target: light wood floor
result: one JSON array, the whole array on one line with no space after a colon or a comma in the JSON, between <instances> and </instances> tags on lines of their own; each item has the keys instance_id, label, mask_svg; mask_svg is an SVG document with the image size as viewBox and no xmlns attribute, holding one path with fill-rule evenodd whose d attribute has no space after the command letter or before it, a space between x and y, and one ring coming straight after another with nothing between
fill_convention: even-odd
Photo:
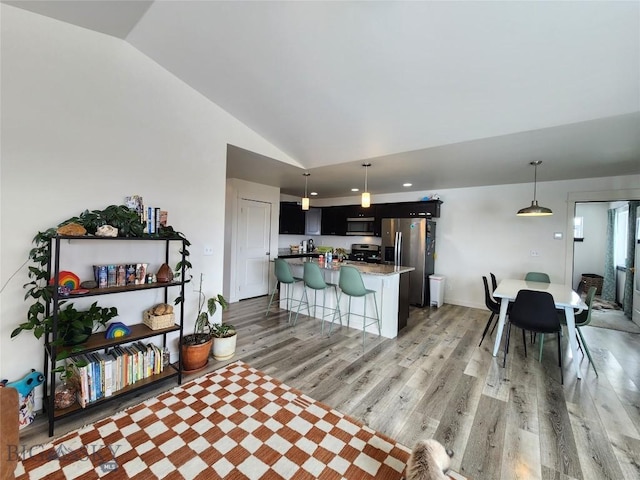
<instances>
[{"instance_id":1,"label":"light wood floor","mask_svg":"<svg viewBox=\"0 0 640 480\"><path fill-rule=\"evenodd\" d=\"M600 375L596 377L586 358L572 359L564 336L564 386L560 384L556 342L551 334L546 338L542 364L537 359L537 348L530 349L525 359L520 331L514 328L506 369L502 367L502 350L496 359L491 354L494 338L487 337L479 349L480 336L488 317L488 311L444 304L441 308L412 308L408 326L393 340L368 335L363 353L361 331L341 327L329 337L320 335L320 321L301 316L295 329L287 325L287 313L274 307L271 316L265 318L268 296L234 303L223 315L226 322L234 324L239 332L238 347L234 360L241 360L411 447L418 439L434 437L455 451L452 468L474 480L519 479L640 479L640 335L593 327L582 328ZM109 403L105 408L89 411L81 418L57 423L55 436L140 401L142 397ZM21 443L33 445L48 440L45 422L40 418L21 435ZM583 380L576 380L574 361L580 362ZM227 363L210 361L210 371Z\"/></svg>"}]
</instances>

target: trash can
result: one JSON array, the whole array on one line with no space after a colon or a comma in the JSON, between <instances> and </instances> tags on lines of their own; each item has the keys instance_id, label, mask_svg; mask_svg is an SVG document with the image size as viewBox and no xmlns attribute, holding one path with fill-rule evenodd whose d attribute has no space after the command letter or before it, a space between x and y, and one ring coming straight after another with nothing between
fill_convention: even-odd
<instances>
[{"instance_id":1,"label":"trash can","mask_svg":"<svg viewBox=\"0 0 640 480\"><path fill-rule=\"evenodd\" d=\"M430 306L434 306L439 307L444 303L444 297L445 277L441 275L435 275L429 275L430 289Z\"/></svg>"}]
</instances>

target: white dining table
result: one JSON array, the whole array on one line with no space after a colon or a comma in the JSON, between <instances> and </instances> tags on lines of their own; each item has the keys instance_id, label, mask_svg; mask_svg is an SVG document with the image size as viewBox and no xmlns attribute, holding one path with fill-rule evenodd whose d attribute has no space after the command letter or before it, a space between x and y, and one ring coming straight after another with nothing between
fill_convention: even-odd
<instances>
[{"instance_id":1,"label":"white dining table","mask_svg":"<svg viewBox=\"0 0 640 480\"><path fill-rule=\"evenodd\" d=\"M493 357L497 356L505 323L509 303L514 301L519 291L524 289L531 290L549 292L553 297L557 309L564 309L565 313L570 346L578 379L582 379L578 362L576 361L577 357L577 350L574 309L578 309L578 313L588 307L578 294L568 285L553 283L547 283L513 279L504 279L498 285L492 296L497 299L501 299L498 326L493 352Z\"/></svg>"}]
</instances>

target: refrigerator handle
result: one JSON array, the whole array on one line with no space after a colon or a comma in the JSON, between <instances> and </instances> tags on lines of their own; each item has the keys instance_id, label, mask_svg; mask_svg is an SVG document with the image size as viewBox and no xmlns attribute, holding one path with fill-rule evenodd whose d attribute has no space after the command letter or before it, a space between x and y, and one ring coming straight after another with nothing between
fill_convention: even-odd
<instances>
[{"instance_id":1,"label":"refrigerator handle","mask_svg":"<svg viewBox=\"0 0 640 480\"><path fill-rule=\"evenodd\" d=\"M401 261L402 241L402 232L397 231L399 232L396 232L396 239L395 256L394 261L395 265L400 265Z\"/></svg>"}]
</instances>

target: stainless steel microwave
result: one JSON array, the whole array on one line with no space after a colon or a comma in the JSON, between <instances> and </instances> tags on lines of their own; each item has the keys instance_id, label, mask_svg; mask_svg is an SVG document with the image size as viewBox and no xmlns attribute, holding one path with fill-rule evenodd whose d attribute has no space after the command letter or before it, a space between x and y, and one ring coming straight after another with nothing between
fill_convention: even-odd
<instances>
[{"instance_id":1,"label":"stainless steel microwave","mask_svg":"<svg viewBox=\"0 0 640 480\"><path fill-rule=\"evenodd\" d=\"M374 227L375 217L347 217L347 228L346 235L357 236L374 236Z\"/></svg>"}]
</instances>

